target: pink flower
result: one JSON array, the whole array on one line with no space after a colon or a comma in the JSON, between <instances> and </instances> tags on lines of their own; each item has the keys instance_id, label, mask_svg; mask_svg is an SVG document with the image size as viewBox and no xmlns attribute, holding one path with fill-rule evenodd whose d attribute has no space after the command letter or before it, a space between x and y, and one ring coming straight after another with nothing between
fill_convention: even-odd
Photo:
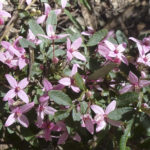
<instances>
[{"instance_id":1,"label":"pink flower","mask_svg":"<svg viewBox=\"0 0 150 150\"><path fill-rule=\"evenodd\" d=\"M48 101L44 101L46 102L41 102L38 107L37 110L37 126L39 126L39 128L42 124L45 114L49 114L47 115L51 114L49 115L54 115L57 110L49 106L48 105Z\"/></svg>"},{"instance_id":2,"label":"pink flower","mask_svg":"<svg viewBox=\"0 0 150 150\"><path fill-rule=\"evenodd\" d=\"M87 27L88 31L84 31L80 33L83 35L88 36L92 36L94 33L94 29L91 27Z\"/></svg>"},{"instance_id":3,"label":"pink flower","mask_svg":"<svg viewBox=\"0 0 150 150\"><path fill-rule=\"evenodd\" d=\"M43 122L41 127L39 128L42 128L42 131L38 137L43 138L47 141L52 141L52 138L51 133L55 127L55 124L54 123L49 121L44 121L46 122Z\"/></svg>"},{"instance_id":4,"label":"pink flower","mask_svg":"<svg viewBox=\"0 0 150 150\"><path fill-rule=\"evenodd\" d=\"M82 38L78 37L80 38L76 39L71 45L71 42L69 38L67 38L67 57L68 61L71 61L73 57L74 57L83 61L86 61L85 55L84 57L79 51L78 53L78 48L81 46L82 42Z\"/></svg>"},{"instance_id":5,"label":"pink flower","mask_svg":"<svg viewBox=\"0 0 150 150\"><path fill-rule=\"evenodd\" d=\"M63 9L65 8L67 4L67 0L61 0L61 5Z\"/></svg>"},{"instance_id":6,"label":"pink flower","mask_svg":"<svg viewBox=\"0 0 150 150\"><path fill-rule=\"evenodd\" d=\"M0 52L0 61L5 64L9 66L9 68L16 68L18 64L18 60L14 59L14 55L10 54L9 51L5 51L7 52Z\"/></svg>"},{"instance_id":7,"label":"pink flower","mask_svg":"<svg viewBox=\"0 0 150 150\"><path fill-rule=\"evenodd\" d=\"M51 9L50 5L46 3L44 3L45 9L44 15L43 15L39 17L38 16L37 23L40 24L41 24L45 22L48 17L49 13L50 13ZM58 10L54 10L55 14L58 15L61 13L61 9L56 9Z\"/></svg>"},{"instance_id":8,"label":"pink flower","mask_svg":"<svg viewBox=\"0 0 150 150\"><path fill-rule=\"evenodd\" d=\"M52 25L48 25L46 29L47 34L48 36L40 34L37 35L40 36L41 36L50 40L54 40L63 38L69 35L67 34L56 35Z\"/></svg>"},{"instance_id":9,"label":"pink flower","mask_svg":"<svg viewBox=\"0 0 150 150\"><path fill-rule=\"evenodd\" d=\"M29 83L27 79L28 78L25 78L18 83L17 82L15 78L8 74L5 75L5 76L11 87L11 88L6 94L4 97L4 101L6 101L10 99L12 99L16 96L17 96L26 103L29 103L29 99L27 95L23 90L28 84Z\"/></svg>"},{"instance_id":10,"label":"pink flower","mask_svg":"<svg viewBox=\"0 0 150 150\"><path fill-rule=\"evenodd\" d=\"M111 120L107 117L109 113L115 110L116 106L116 101L112 101L106 108L105 112L101 107L97 105L91 105L91 109L96 113L96 116L94 118L95 123L97 124L96 128L96 132L98 132L105 128L107 123L105 122L108 122L113 125L116 126L120 126L120 122Z\"/></svg>"},{"instance_id":11,"label":"pink flower","mask_svg":"<svg viewBox=\"0 0 150 150\"><path fill-rule=\"evenodd\" d=\"M37 38L36 37L29 28L27 39L28 40L32 42L36 45L39 45L42 41Z\"/></svg>"},{"instance_id":12,"label":"pink flower","mask_svg":"<svg viewBox=\"0 0 150 150\"><path fill-rule=\"evenodd\" d=\"M122 88L119 92L121 94L125 93L129 91L132 91L134 89L139 90L139 89L147 86L150 85L150 81L146 80L139 80L137 76L132 72L130 70L129 75L128 77L131 84L129 84Z\"/></svg>"},{"instance_id":13,"label":"pink flower","mask_svg":"<svg viewBox=\"0 0 150 150\"><path fill-rule=\"evenodd\" d=\"M18 122L22 125L27 128L29 126L29 122L27 118L24 114L25 113L29 111L33 106L34 108L34 102L30 103L29 103L19 107L17 107L13 109L11 114L9 116L6 122L5 123L6 128L7 127L11 125L16 122Z\"/></svg>"},{"instance_id":14,"label":"pink flower","mask_svg":"<svg viewBox=\"0 0 150 150\"><path fill-rule=\"evenodd\" d=\"M75 81L74 81L73 77L77 72L77 68L80 66L78 64L74 64L72 70L70 77L65 77L59 80L58 82L63 85L66 86L70 87L74 92L79 93L80 91L80 89L75 85Z\"/></svg>"},{"instance_id":15,"label":"pink flower","mask_svg":"<svg viewBox=\"0 0 150 150\"><path fill-rule=\"evenodd\" d=\"M1 2L0 3L0 25L3 25L4 23L4 18L7 17L5 18L9 17L10 19L11 15L11 14L3 10L3 6Z\"/></svg>"},{"instance_id":16,"label":"pink flower","mask_svg":"<svg viewBox=\"0 0 150 150\"><path fill-rule=\"evenodd\" d=\"M89 115L91 114L84 114L83 116L82 114L81 120L82 118L82 122L81 126L84 127L92 134L94 133L94 122L91 116Z\"/></svg>"},{"instance_id":17,"label":"pink flower","mask_svg":"<svg viewBox=\"0 0 150 150\"><path fill-rule=\"evenodd\" d=\"M140 55L144 54L150 51L150 37L146 37L141 41L133 37L130 37L129 39L135 42L136 42Z\"/></svg>"},{"instance_id":18,"label":"pink flower","mask_svg":"<svg viewBox=\"0 0 150 150\"><path fill-rule=\"evenodd\" d=\"M116 45L106 40L105 41L106 46L109 48L108 56L114 59L112 60L117 63L121 63L119 62L121 61L127 65L128 65L128 62L126 58L123 54L122 52L126 51L125 50L125 44Z\"/></svg>"}]
</instances>

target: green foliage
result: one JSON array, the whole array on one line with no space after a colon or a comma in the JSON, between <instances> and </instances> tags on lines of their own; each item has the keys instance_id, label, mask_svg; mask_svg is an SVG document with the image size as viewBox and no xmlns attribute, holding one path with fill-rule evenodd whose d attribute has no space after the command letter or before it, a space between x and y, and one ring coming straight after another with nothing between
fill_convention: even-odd
<instances>
[{"instance_id":1,"label":"green foliage","mask_svg":"<svg viewBox=\"0 0 150 150\"><path fill-rule=\"evenodd\" d=\"M134 120L135 119L133 119L129 121L123 135L122 136L120 140L120 150L126 150L129 148L126 147L127 141L130 135L131 130Z\"/></svg>"},{"instance_id":2,"label":"green foliage","mask_svg":"<svg viewBox=\"0 0 150 150\"><path fill-rule=\"evenodd\" d=\"M94 35L92 35L92 36L89 40L87 44L87 46L94 46L98 44L99 42L105 38L108 32L106 29L102 29L102 30L97 31L99 32L94 33Z\"/></svg>"},{"instance_id":3,"label":"green foliage","mask_svg":"<svg viewBox=\"0 0 150 150\"><path fill-rule=\"evenodd\" d=\"M57 111L55 114L54 118L56 122L61 121L59 120L64 120L65 119L69 116L70 112L63 110L59 110L61 111Z\"/></svg>"},{"instance_id":4,"label":"green foliage","mask_svg":"<svg viewBox=\"0 0 150 150\"><path fill-rule=\"evenodd\" d=\"M71 98L66 94L64 92L55 90L52 90L48 93L50 97L50 99L55 100L53 101L60 105L69 106L73 105L72 104Z\"/></svg>"}]
</instances>

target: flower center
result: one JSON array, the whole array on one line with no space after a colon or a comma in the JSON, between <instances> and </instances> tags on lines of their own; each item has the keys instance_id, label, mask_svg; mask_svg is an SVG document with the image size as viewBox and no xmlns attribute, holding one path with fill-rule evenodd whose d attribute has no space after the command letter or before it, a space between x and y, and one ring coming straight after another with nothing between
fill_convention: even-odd
<instances>
[{"instance_id":1,"label":"flower center","mask_svg":"<svg viewBox=\"0 0 150 150\"><path fill-rule=\"evenodd\" d=\"M20 91L20 87L16 87L15 90L16 94L17 93Z\"/></svg>"},{"instance_id":2,"label":"flower center","mask_svg":"<svg viewBox=\"0 0 150 150\"><path fill-rule=\"evenodd\" d=\"M6 63L10 64L12 62L10 61L12 60L8 59L7 58Z\"/></svg>"},{"instance_id":3,"label":"flower center","mask_svg":"<svg viewBox=\"0 0 150 150\"><path fill-rule=\"evenodd\" d=\"M145 56L143 60L146 62L148 61L148 60Z\"/></svg>"},{"instance_id":4,"label":"flower center","mask_svg":"<svg viewBox=\"0 0 150 150\"><path fill-rule=\"evenodd\" d=\"M117 49L115 49L114 52L116 54L118 54L119 53Z\"/></svg>"}]
</instances>

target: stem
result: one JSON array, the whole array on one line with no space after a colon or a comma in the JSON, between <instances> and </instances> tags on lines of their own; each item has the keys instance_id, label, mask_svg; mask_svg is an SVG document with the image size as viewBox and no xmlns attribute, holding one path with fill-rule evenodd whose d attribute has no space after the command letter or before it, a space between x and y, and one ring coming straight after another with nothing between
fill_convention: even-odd
<instances>
[{"instance_id":1,"label":"stem","mask_svg":"<svg viewBox=\"0 0 150 150\"><path fill-rule=\"evenodd\" d=\"M55 45L54 40L52 40L53 52L53 61L55 57Z\"/></svg>"}]
</instances>

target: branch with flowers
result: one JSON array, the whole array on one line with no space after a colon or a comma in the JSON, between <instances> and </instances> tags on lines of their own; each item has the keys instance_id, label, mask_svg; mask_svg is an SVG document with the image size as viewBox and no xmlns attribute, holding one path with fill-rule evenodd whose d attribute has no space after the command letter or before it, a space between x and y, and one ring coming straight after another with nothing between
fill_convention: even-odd
<instances>
[{"instance_id":1,"label":"branch with flowers","mask_svg":"<svg viewBox=\"0 0 150 150\"><path fill-rule=\"evenodd\" d=\"M0 78L1 87L0 88L1 104L0 132L4 132L2 139L6 141L16 136L19 140L17 144L25 142L26 149L41 149L53 147L55 149L62 149L67 150L68 148L93 150L102 149L118 149L122 150L133 149L133 140L139 139L138 145L142 150L148 140L149 142L150 114L149 90L150 80L149 72L150 60L150 36L144 37L142 40L132 37L127 38L120 30L116 31L109 31L102 29L98 31L94 31L91 27L87 27L87 30L81 31L75 27L64 29L61 34L58 28L58 18L62 15L68 15L70 4L67 0L61 0L59 9L53 10L47 2L42 2L45 10L41 16L28 17L28 27L25 25L24 31L14 40L1 41L0 58L0 67L1 71ZM11 18L11 14L2 9L4 4L0 3L0 25L4 24L4 18L7 17ZM27 0L28 9L35 1Z\"/></svg>"}]
</instances>

